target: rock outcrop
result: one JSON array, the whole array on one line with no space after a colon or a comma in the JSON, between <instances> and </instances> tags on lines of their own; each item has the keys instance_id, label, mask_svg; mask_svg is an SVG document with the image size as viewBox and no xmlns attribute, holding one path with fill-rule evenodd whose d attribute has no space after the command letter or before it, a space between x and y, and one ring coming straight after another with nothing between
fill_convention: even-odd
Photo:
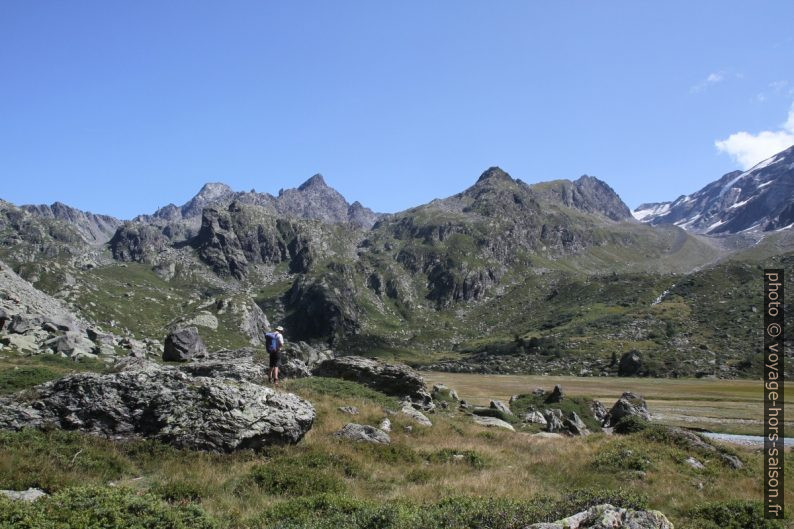
<instances>
[{"instance_id":1,"label":"rock outcrop","mask_svg":"<svg viewBox=\"0 0 794 529\"><path fill-rule=\"evenodd\" d=\"M625 392L616 402L610 410L604 420L604 425L608 427L614 427L623 417L630 416L638 416L646 420L650 420L651 416L649 412L644 398L631 392Z\"/></svg>"},{"instance_id":2,"label":"rock outcrop","mask_svg":"<svg viewBox=\"0 0 794 529\"><path fill-rule=\"evenodd\" d=\"M166 367L141 359L129 359L119 372L107 374L81 373L43 384L25 392L0 399L0 428L16 430L24 428L58 428L74 430L116 439L141 437L155 439L178 447L208 451L227 452L244 448L256 449L273 444L297 443L312 426L315 416L313 405L291 394L278 392L249 382L190 375L174 367Z\"/></svg>"},{"instance_id":3,"label":"rock outcrop","mask_svg":"<svg viewBox=\"0 0 794 529\"><path fill-rule=\"evenodd\" d=\"M643 364L639 352L635 351L629 351L621 356L618 366L618 375L625 377L640 376L643 371Z\"/></svg>"},{"instance_id":4,"label":"rock outcrop","mask_svg":"<svg viewBox=\"0 0 794 529\"><path fill-rule=\"evenodd\" d=\"M327 360L321 363L312 372L316 376L339 378L360 383L385 394L400 397L408 397L413 404L424 405L432 404L432 400L429 394L423 377L413 369L403 364L391 364L356 356L348 356Z\"/></svg>"},{"instance_id":5,"label":"rock outcrop","mask_svg":"<svg viewBox=\"0 0 794 529\"><path fill-rule=\"evenodd\" d=\"M619 508L608 504L602 504L591 508L585 511L552 523L536 523L524 529L673 529L673 525L660 511L644 510L635 510Z\"/></svg>"},{"instance_id":6,"label":"rock outcrop","mask_svg":"<svg viewBox=\"0 0 794 529\"><path fill-rule=\"evenodd\" d=\"M474 415L472 415L472 419L479 425L487 427L496 427L506 429L511 431L515 431L513 426L507 422L497 418L493 417Z\"/></svg>"}]
</instances>

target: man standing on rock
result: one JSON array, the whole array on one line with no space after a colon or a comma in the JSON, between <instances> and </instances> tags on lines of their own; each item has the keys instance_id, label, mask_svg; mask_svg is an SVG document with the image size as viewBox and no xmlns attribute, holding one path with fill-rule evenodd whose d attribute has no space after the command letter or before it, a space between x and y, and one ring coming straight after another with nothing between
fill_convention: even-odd
<instances>
[{"instance_id":1,"label":"man standing on rock","mask_svg":"<svg viewBox=\"0 0 794 529\"><path fill-rule=\"evenodd\" d=\"M282 333L284 330L282 326L277 326L274 332L265 333L266 348L269 354L269 366L268 381L274 383L274 386L278 386L278 372L281 362L281 349L284 344L284 339Z\"/></svg>"}]
</instances>

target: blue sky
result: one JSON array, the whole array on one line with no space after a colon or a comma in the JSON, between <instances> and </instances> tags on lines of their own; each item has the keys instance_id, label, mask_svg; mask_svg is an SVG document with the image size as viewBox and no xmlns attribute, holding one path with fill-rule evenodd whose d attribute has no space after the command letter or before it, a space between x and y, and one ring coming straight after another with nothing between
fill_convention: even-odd
<instances>
[{"instance_id":1,"label":"blue sky","mask_svg":"<svg viewBox=\"0 0 794 529\"><path fill-rule=\"evenodd\" d=\"M236 189L272 192L296 186L318 171L346 197L383 212L397 211L464 190L488 167L496 164L527 183L591 174L608 182L632 209L642 202L674 199L794 141L794 42L791 29L793 2L672 1L658 2L402 1L398 2L304 1L7 1L0 3L0 197L18 204L60 201L91 211L128 218L172 202L182 204L207 181L224 181Z\"/></svg>"}]
</instances>

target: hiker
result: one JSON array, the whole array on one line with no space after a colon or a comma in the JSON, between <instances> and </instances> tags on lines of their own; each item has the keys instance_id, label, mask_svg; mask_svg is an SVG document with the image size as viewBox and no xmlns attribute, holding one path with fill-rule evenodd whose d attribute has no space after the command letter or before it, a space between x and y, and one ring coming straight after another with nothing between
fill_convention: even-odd
<instances>
[{"instance_id":1,"label":"hiker","mask_svg":"<svg viewBox=\"0 0 794 529\"><path fill-rule=\"evenodd\" d=\"M282 333L284 330L282 326L277 326L274 332L265 333L266 348L269 354L269 365L268 382L272 382L274 386L278 386L278 372L281 362L281 349L284 344L284 339Z\"/></svg>"}]
</instances>

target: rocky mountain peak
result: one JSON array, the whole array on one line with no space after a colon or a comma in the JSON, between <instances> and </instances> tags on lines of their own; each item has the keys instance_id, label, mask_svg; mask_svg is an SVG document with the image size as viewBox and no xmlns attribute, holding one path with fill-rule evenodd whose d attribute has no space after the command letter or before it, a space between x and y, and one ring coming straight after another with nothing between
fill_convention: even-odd
<instances>
[{"instance_id":1,"label":"rocky mountain peak","mask_svg":"<svg viewBox=\"0 0 794 529\"><path fill-rule=\"evenodd\" d=\"M634 210L634 217L651 225L672 224L692 232L712 235L745 232L759 232L779 230L794 225L794 202L791 195L794 190L794 145L744 171L734 171L726 174L691 195L682 195L672 202L644 203Z\"/></svg>"},{"instance_id":2,"label":"rocky mountain peak","mask_svg":"<svg viewBox=\"0 0 794 529\"><path fill-rule=\"evenodd\" d=\"M512 182L513 180L511 176L507 173L497 166L493 166L488 169L482 173L477 182L478 183L501 181L505 181Z\"/></svg>"},{"instance_id":3,"label":"rocky mountain peak","mask_svg":"<svg viewBox=\"0 0 794 529\"><path fill-rule=\"evenodd\" d=\"M304 191L312 189L320 189L329 187L326 183L323 176L321 174L317 173L310 178L298 187L298 191Z\"/></svg>"},{"instance_id":4,"label":"rocky mountain peak","mask_svg":"<svg viewBox=\"0 0 794 529\"><path fill-rule=\"evenodd\" d=\"M233 193L233 190L227 185L223 183L216 182L212 183L208 183L204 184L194 199L203 199L209 201L222 197L225 195Z\"/></svg>"}]
</instances>

